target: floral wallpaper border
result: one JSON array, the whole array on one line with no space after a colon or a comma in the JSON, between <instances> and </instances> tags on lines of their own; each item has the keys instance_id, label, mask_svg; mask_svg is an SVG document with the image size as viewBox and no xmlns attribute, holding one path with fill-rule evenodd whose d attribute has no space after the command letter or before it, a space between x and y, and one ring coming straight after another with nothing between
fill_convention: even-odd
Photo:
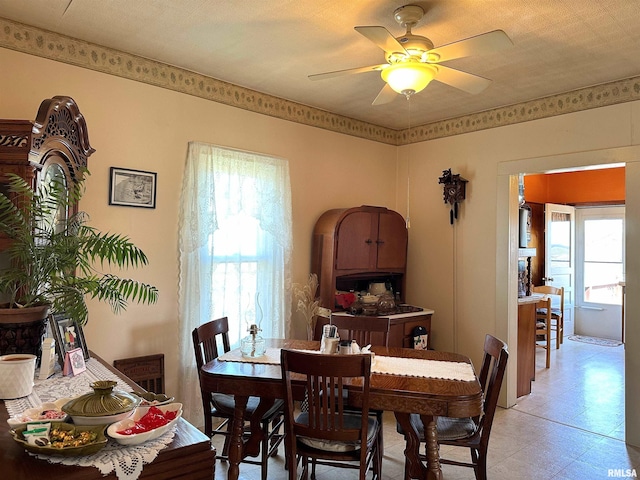
<instances>
[{"instance_id":1,"label":"floral wallpaper border","mask_svg":"<svg viewBox=\"0 0 640 480\"><path fill-rule=\"evenodd\" d=\"M173 66L8 20L0 17L0 47L6 48L161 87L273 117L392 145L402 145L503 126L640 99L640 76L568 92L531 101L401 130L394 130L345 117L238 86Z\"/></svg>"}]
</instances>

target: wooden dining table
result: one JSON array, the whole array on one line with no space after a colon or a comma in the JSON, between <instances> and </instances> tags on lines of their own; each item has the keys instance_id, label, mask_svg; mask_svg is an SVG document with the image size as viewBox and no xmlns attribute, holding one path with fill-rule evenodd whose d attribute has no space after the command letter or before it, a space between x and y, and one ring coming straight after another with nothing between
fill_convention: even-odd
<instances>
[{"instance_id":1,"label":"wooden dining table","mask_svg":"<svg viewBox=\"0 0 640 480\"><path fill-rule=\"evenodd\" d=\"M392 411L405 433L406 445L405 454L408 467L408 473L411 478L438 480L443 479L439 460L439 451L434 416L444 416L460 418L477 416L482 413L483 395L477 376L472 382L424 376L411 376L400 374L372 373L370 387L369 405L372 410ZM280 365L239 361L227 361L217 358L202 366L200 381L203 392L217 392L235 395L235 409L232 421L229 455L228 479L237 480L239 476L239 465L246 456L258 456L263 435L259 419L273 404L275 400L284 398ZM471 363L468 357L454 353L387 347L372 347L377 357L381 356L453 362ZM267 347L309 350L319 350L320 343L311 341L267 339ZM418 434L410 421L410 413L419 413L425 426L427 465L420 461L419 455L420 443ZM250 432L249 438L243 437L245 410L249 396L261 397L261 401L250 421Z\"/></svg>"},{"instance_id":2,"label":"wooden dining table","mask_svg":"<svg viewBox=\"0 0 640 480\"><path fill-rule=\"evenodd\" d=\"M215 465L215 451L212 447L209 438L182 417L176 424L174 437L166 447L159 451L157 457L150 463L144 465L139 479L194 479L210 480L214 477ZM15 480L45 479L50 480L92 480L117 479L116 474L112 472L105 476L96 467L55 464L32 456L19 444L13 440L7 420L9 416L3 400L0 400L0 477ZM120 378L130 385L137 385L132 380L92 353L91 361L98 361L113 372L114 378ZM137 391L144 391L140 387Z\"/></svg>"}]
</instances>

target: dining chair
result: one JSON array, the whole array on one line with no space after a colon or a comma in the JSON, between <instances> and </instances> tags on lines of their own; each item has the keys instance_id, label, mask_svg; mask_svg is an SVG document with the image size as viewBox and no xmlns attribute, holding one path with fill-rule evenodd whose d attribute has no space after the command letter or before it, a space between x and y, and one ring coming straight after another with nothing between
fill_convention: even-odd
<instances>
[{"instance_id":1,"label":"dining chair","mask_svg":"<svg viewBox=\"0 0 640 480\"><path fill-rule=\"evenodd\" d=\"M341 339L346 339L355 340L362 348L368 344L388 347L389 323L389 319L384 317L364 316L350 316L332 315L330 319L330 323L336 326Z\"/></svg>"},{"instance_id":2,"label":"dining chair","mask_svg":"<svg viewBox=\"0 0 640 480\"><path fill-rule=\"evenodd\" d=\"M556 349L559 349L561 344L563 343L564 327L564 287L558 287L546 285L541 286L535 286L532 288L532 292L539 293L552 297L551 316L551 330L556 332ZM546 316L545 308L537 308L536 313L537 317L544 320ZM554 306L556 303L558 306Z\"/></svg>"},{"instance_id":3,"label":"dining chair","mask_svg":"<svg viewBox=\"0 0 640 480\"><path fill-rule=\"evenodd\" d=\"M484 393L483 415L479 417L467 418L436 417L437 437L438 444L469 448L471 455L471 463L442 458L439 463L473 468L477 480L486 480L487 458L489 439L500 390L505 371L508 358L508 349L506 343L493 336L487 334L485 338L483 361L478 378ZM424 427L419 414L412 414L410 418L412 424L418 433L421 442L425 442ZM407 463L405 461L405 480L409 479ZM398 432L403 433L401 426L397 424ZM421 455L421 460L426 462L426 455Z\"/></svg>"},{"instance_id":4,"label":"dining chair","mask_svg":"<svg viewBox=\"0 0 640 480\"><path fill-rule=\"evenodd\" d=\"M144 356L119 359L113 361L114 368L123 373L146 391L160 394L165 393L164 354L153 354Z\"/></svg>"},{"instance_id":5,"label":"dining chair","mask_svg":"<svg viewBox=\"0 0 640 480\"><path fill-rule=\"evenodd\" d=\"M341 339L348 339L355 340L362 347L370 344L373 346L388 346L389 322L389 318L379 317L357 316L348 317L337 315L332 315L330 320L331 324L336 326ZM379 436L379 448L382 456L384 452L383 429L383 410L370 410L370 414L375 415L380 425ZM349 411L359 413L358 408L348 407Z\"/></svg>"},{"instance_id":6,"label":"dining chair","mask_svg":"<svg viewBox=\"0 0 640 480\"><path fill-rule=\"evenodd\" d=\"M374 416L369 415L369 399L371 356L363 354L341 355L329 355L281 349L281 366L284 398L286 459L290 480L297 479L297 468L300 461L302 465L302 478L306 480L309 475L309 464L311 460L311 480L315 479L316 464L359 469L359 479L364 480L369 470L373 471L373 480L379 480L381 476L382 457L378 444L380 424ZM298 413L294 407L296 401L301 399L305 394L308 399L308 410ZM345 410L351 399L358 399L359 413L349 413Z\"/></svg>"},{"instance_id":7,"label":"dining chair","mask_svg":"<svg viewBox=\"0 0 640 480\"><path fill-rule=\"evenodd\" d=\"M234 416L235 401L233 395L210 392L201 390L204 414L205 434L210 437L217 435L225 435L225 440L222 452L216 458L227 461L230 438L230 419ZM212 320L194 329L192 335L197 368L200 376L201 367L206 363L218 357L221 348L223 354L230 350L228 317L221 318ZM263 433L263 438L261 446L261 457L260 461L244 459L245 463L261 465L261 480L267 480L268 458L276 454L284 435L279 432L280 428L284 422L283 411L284 400L278 399L271 408L265 412L261 419L261 426ZM245 411L245 422L249 419L258 407L260 401L259 397L249 397ZM223 420L214 430L213 423L214 416Z\"/></svg>"},{"instance_id":8,"label":"dining chair","mask_svg":"<svg viewBox=\"0 0 640 480\"><path fill-rule=\"evenodd\" d=\"M550 368L550 356L552 340L551 337L551 298L546 297L542 300L538 301L536 308L544 311L545 312L543 316L537 313L536 314L535 340L536 347L545 349L546 368Z\"/></svg>"}]
</instances>

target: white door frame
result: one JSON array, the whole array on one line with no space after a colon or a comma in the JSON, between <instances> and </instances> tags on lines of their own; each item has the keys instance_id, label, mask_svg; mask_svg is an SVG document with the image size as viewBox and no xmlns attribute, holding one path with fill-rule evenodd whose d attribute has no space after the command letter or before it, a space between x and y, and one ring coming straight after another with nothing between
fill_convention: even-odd
<instances>
[{"instance_id":1,"label":"white door frame","mask_svg":"<svg viewBox=\"0 0 640 480\"><path fill-rule=\"evenodd\" d=\"M625 307L628 318L636 318L640 312L640 187L640 145L631 146L505 161L498 164L496 206L496 334L506 339L513 354L510 359L505 380L505 387L501 393L500 405L510 407L516 403L517 357L517 316L518 190L518 173L545 173L561 170L579 170L592 166L626 163L625 181L626 185L626 281L627 300ZM640 402L636 402L640 395L640 322L628 322L626 326L625 372L625 431L627 443L640 447Z\"/></svg>"}]
</instances>

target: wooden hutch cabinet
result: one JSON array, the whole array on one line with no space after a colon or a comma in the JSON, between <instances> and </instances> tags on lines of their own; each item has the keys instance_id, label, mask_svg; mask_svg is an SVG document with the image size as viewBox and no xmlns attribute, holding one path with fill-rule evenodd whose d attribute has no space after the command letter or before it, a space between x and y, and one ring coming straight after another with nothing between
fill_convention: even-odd
<instances>
[{"instance_id":1,"label":"wooden hutch cabinet","mask_svg":"<svg viewBox=\"0 0 640 480\"><path fill-rule=\"evenodd\" d=\"M314 228L312 253L312 272L318 275L320 297L322 306L335 310L335 291L355 291L366 290L370 282L389 282L394 292L404 299L404 293L408 236L404 218L399 213L382 207L362 206L353 208L330 210L321 215Z\"/></svg>"},{"instance_id":2,"label":"wooden hutch cabinet","mask_svg":"<svg viewBox=\"0 0 640 480\"><path fill-rule=\"evenodd\" d=\"M349 315L336 305L335 297L336 292L367 291L371 282L383 282L389 285L400 301L404 301L407 257L408 234L404 218L398 213L383 207L363 206L359 207L329 210L320 216L314 228L312 255L312 272L318 275L319 295L322 306L329 308L337 315ZM397 347L413 347L413 328L419 326L426 328L428 335L428 347L430 343L430 333L432 310L425 309L418 312L409 310L402 313L384 315L389 321L388 346ZM328 318L318 317L315 332L315 338L320 339L323 324L330 322Z\"/></svg>"}]
</instances>

